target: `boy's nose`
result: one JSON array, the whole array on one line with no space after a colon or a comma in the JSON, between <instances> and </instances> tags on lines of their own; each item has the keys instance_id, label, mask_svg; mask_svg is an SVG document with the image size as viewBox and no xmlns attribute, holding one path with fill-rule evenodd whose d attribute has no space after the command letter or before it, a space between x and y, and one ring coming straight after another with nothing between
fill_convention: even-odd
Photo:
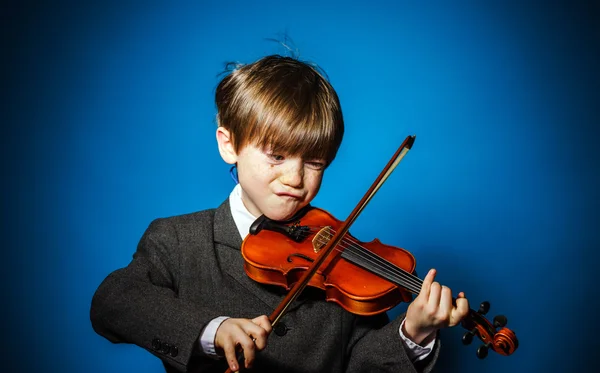
<instances>
[{"instance_id":1,"label":"boy's nose","mask_svg":"<svg viewBox=\"0 0 600 373\"><path fill-rule=\"evenodd\" d=\"M290 162L288 167L285 168L282 174L281 178L281 182L286 185L296 188L302 187L304 175L304 169L302 160L297 162Z\"/></svg>"}]
</instances>

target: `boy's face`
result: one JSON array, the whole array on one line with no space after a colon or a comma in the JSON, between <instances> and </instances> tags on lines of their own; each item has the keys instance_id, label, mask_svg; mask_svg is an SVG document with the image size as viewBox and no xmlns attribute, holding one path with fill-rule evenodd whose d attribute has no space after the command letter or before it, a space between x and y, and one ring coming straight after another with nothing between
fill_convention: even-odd
<instances>
[{"instance_id":1,"label":"boy's face","mask_svg":"<svg viewBox=\"0 0 600 373\"><path fill-rule=\"evenodd\" d=\"M320 188L326 162L318 159L303 159L298 156L288 156L284 154L274 154L268 149L262 149L250 144L244 146L240 151L236 153L230 131L223 127L219 127L216 132L217 141L220 154L224 161L230 164L237 164L238 180L242 188L242 201L251 214L257 217L264 215L273 220L284 220L292 217L295 213L313 200Z\"/></svg>"},{"instance_id":2,"label":"boy's face","mask_svg":"<svg viewBox=\"0 0 600 373\"><path fill-rule=\"evenodd\" d=\"M291 217L299 210L311 202L318 192L321 184L325 166L325 160L304 160L298 156L291 157L284 154L274 154L268 150L260 149L253 145L246 145L236 156L238 179L243 191L242 198L244 204L251 214L257 217L264 214L269 218L275 220L283 220Z\"/></svg>"}]
</instances>

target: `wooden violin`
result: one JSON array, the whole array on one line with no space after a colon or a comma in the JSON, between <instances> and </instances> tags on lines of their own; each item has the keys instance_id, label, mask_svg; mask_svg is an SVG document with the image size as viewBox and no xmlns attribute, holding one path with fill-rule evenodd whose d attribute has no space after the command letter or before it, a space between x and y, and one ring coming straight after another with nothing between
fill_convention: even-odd
<instances>
[{"instance_id":1,"label":"wooden violin","mask_svg":"<svg viewBox=\"0 0 600 373\"><path fill-rule=\"evenodd\" d=\"M337 303L351 313L368 316L387 311L402 302L412 302L412 295L420 292L422 281L415 273L416 260L412 254L404 249L383 244L378 239L364 243L347 233L340 243L308 281L307 285L325 290L325 300ZM333 236L341 223L328 212L308 205L292 218L286 221L274 221L262 216L251 225L249 234L242 244L241 250L247 276L260 283L280 286L290 290L310 267L322 249ZM515 333L506 327L507 317L498 314L491 323L484 316L490 309L490 302L483 302L478 311L471 310L460 324L468 330L462 337L463 344L470 344L475 336L484 343L477 349L477 357L486 358L489 349L502 355L511 355L519 345Z\"/></svg>"},{"instance_id":2,"label":"wooden violin","mask_svg":"<svg viewBox=\"0 0 600 373\"><path fill-rule=\"evenodd\" d=\"M376 239L368 243L360 242L348 233L350 226L412 146L416 136L408 136L385 167L367 192L345 221L341 222L324 210L307 206L287 221L274 221L262 216L253 223L241 248L246 274L257 282L285 287L289 291L284 299L268 318L274 327L291 304L307 285L325 290L326 300L334 302L350 312L361 315L372 315L387 311L403 301L408 302L412 300L412 294L418 294L423 281L415 275L416 260L411 253L401 248L385 245ZM510 355L518 348L518 341L514 332L505 327L507 320L505 316L496 316L492 323L484 317L490 307L489 302L483 302L478 311L471 310L460 323L467 330L462 339L465 344L470 344L474 336L484 342L477 350L477 357L486 358L489 349L502 355Z\"/></svg>"}]
</instances>

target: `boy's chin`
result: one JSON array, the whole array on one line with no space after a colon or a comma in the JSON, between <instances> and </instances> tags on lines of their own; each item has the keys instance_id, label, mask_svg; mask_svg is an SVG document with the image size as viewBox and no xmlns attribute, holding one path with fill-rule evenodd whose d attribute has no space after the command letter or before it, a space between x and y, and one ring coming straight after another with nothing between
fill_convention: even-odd
<instances>
[{"instance_id":1,"label":"boy's chin","mask_svg":"<svg viewBox=\"0 0 600 373\"><path fill-rule=\"evenodd\" d=\"M276 221L285 221L290 219L294 217L300 209L300 208L293 210L285 212L286 211L274 211L272 212L264 213L265 216L270 219Z\"/></svg>"},{"instance_id":2,"label":"boy's chin","mask_svg":"<svg viewBox=\"0 0 600 373\"><path fill-rule=\"evenodd\" d=\"M274 213L263 214L271 220L276 221L284 221L288 220L293 217L295 213L289 214Z\"/></svg>"}]
</instances>

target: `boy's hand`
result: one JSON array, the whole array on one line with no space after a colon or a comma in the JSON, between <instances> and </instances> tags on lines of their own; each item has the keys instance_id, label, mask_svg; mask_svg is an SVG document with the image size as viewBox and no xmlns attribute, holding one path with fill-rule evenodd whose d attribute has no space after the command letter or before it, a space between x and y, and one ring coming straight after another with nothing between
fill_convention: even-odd
<instances>
[{"instance_id":1,"label":"boy's hand","mask_svg":"<svg viewBox=\"0 0 600 373\"><path fill-rule=\"evenodd\" d=\"M255 355L255 350L261 350L265 348L267 343L267 338L272 330L271 323L267 316L263 315L253 319L231 318L224 321L217 330L215 337L215 347L223 350L225 356L230 368L233 372L237 372L239 368L236 353L237 346L240 346L243 350L245 361L245 367L248 368L252 365Z\"/></svg>"},{"instance_id":2,"label":"boy's hand","mask_svg":"<svg viewBox=\"0 0 600 373\"><path fill-rule=\"evenodd\" d=\"M403 333L414 342L418 344L422 343L425 339L438 329L445 327L451 327L456 325L469 313L469 304L463 292L459 293L455 306L452 301L452 294L450 288L441 285L434 281L436 273L436 269L431 269L423 281L422 287L420 293L410 305L407 310Z\"/></svg>"}]
</instances>

